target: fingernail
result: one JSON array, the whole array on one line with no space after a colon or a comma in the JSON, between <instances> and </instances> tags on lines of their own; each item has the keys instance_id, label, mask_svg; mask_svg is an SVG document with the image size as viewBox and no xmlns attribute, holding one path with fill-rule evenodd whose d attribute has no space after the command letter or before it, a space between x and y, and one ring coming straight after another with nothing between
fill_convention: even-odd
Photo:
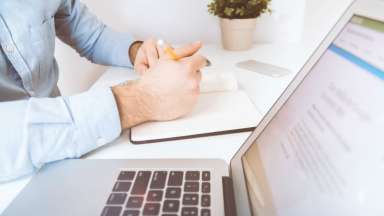
<instances>
[{"instance_id":1,"label":"fingernail","mask_svg":"<svg viewBox=\"0 0 384 216\"><path fill-rule=\"evenodd\" d=\"M206 60L206 67L208 67L212 65L211 61L207 59Z\"/></svg>"}]
</instances>

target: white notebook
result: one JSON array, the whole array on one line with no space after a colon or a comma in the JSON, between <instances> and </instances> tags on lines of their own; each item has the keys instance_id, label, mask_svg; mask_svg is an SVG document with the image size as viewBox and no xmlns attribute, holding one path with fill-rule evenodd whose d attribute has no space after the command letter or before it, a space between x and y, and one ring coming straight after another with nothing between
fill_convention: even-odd
<instances>
[{"instance_id":1,"label":"white notebook","mask_svg":"<svg viewBox=\"0 0 384 216\"><path fill-rule=\"evenodd\" d=\"M130 139L133 144L140 144L198 137L252 131L260 121L262 116L253 104L245 92L233 85L229 80L230 76L224 75L220 76L224 81L226 89L231 89L231 91L223 91L205 92L200 95L197 104L191 113L177 120L158 122L149 122L131 128ZM138 78L124 69L116 69L102 76L103 85L95 85L94 88L106 86L111 86L129 79ZM217 83L210 81L213 76L206 76L203 80L206 85L200 88L210 91L217 88Z\"/></svg>"},{"instance_id":2,"label":"white notebook","mask_svg":"<svg viewBox=\"0 0 384 216\"><path fill-rule=\"evenodd\" d=\"M132 143L139 144L173 140L199 137L241 132L252 131L261 119L261 114L257 111L245 92L238 90L235 91L208 93L201 94L197 104L193 112L186 116L176 120L164 122L150 122L131 128L130 138Z\"/></svg>"}]
</instances>

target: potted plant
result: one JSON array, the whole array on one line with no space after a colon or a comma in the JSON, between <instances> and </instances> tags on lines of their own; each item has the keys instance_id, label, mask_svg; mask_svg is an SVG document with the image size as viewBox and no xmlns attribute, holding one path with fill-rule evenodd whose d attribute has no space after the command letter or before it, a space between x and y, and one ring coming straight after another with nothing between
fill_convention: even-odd
<instances>
[{"instance_id":1,"label":"potted plant","mask_svg":"<svg viewBox=\"0 0 384 216\"><path fill-rule=\"evenodd\" d=\"M255 27L257 17L266 12L271 12L269 6L270 0L212 0L208 5L208 12L220 18L220 22L222 42L224 49L237 51L250 49L252 47L253 39L253 34Z\"/></svg>"}]
</instances>

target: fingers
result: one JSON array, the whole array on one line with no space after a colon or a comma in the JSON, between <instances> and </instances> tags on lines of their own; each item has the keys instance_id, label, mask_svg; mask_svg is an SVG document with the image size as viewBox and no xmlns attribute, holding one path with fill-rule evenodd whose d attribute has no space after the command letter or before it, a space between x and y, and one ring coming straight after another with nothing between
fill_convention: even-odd
<instances>
[{"instance_id":1,"label":"fingers","mask_svg":"<svg viewBox=\"0 0 384 216\"><path fill-rule=\"evenodd\" d=\"M201 71L198 71L196 74L196 80L197 84L196 89L195 88L196 93L200 93L200 84L202 79L202 75Z\"/></svg>"},{"instance_id":2,"label":"fingers","mask_svg":"<svg viewBox=\"0 0 384 216\"><path fill-rule=\"evenodd\" d=\"M200 70L202 68L205 66L206 66L206 58L200 55L196 54L191 57L188 58L186 63L188 68L188 71L193 78L192 79L192 88L194 92L198 94L200 91L200 85L202 78L202 74Z\"/></svg>"},{"instance_id":3,"label":"fingers","mask_svg":"<svg viewBox=\"0 0 384 216\"><path fill-rule=\"evenodd\" d=\"M192 77L190 77L190 79L188 83L189 83L189 88L193 93L198 94L200 93L200 85L202 77L201 72L199 71L195 73L194 73Z\"/></svg>"},{"instance_id":4,"label":"fingers","mask_svg":"<svg viewBox=\"0 0 384 216\"><path fill-rule=\"evenodd\" d=\"M157 51L158 49L159 58L162 59L168 59L170 58L167 54L164 49L166 48L164 47L170 47L172 48L169 44L162 40L160 40L156 43Z\"/></svg>"},{"instance_id":5,"label":"fingers","mask_svg":"<svg viewBox=\"0 0 384 216\"><path fill-rule=\"evenodd\" d=\"M191 72L195 73L204 67L207 66L207 59L201 55L197 54L194 54L193 56L186 58L186 63L189 68Z\"/></svg>"},{"instance_id":6,"label":"fingers","mask_svg":"<svg viewBox=\"0 0 384 216\"><path fill-rule=\"evenodd\" d=\"M143 74L144 72L148 70L148 66L145 64L139 64L135 66L135 71L139 73L139 74Z\"/></svg>"},{"instance_id":7,"label":"fingers","mask_svg":"<svg viewBox=\"0 0 384 216\"><path fill-rule=\"evenodd\" d=\"M197 81L200 85L202 79L202 75L201 71L197 71L196 76Z\"/></svg>"},{"instance_id":8,"label":"fingers","mask_svg":"<svg viewBox=\"0 0 384 216\"><path fill-rule=\"evenodd\" d=\"M146 47L145 51L148 61L149 67L151 67L155 65L159 58L159 55L156 42L155 40L150 40L150 44Z\"/></svg>"},{"instance_id":9,"label":"fingers","mask_svg":"<svg viewBox=\"0 0 384 216\"><path fill-rule=\"evenodd\" d=\"M199 41L197 42L188 44L184 46L177 48L174 50L177 55L181 58L189 57L193 55L202 47L202 43Z\"/></svg>"},{"instance_id":10,"label":"fingers","mask_svg":"<svg viewBox=\"0 0 384 216\"><path fill-rule=\"evenodd\" d=\"M148 65L148 60L145 53L144 48L140 48L140 50L139 50L134 63L134 70L140 74L142 74L148 69L149 63Z\"/></svg>"},{"instance_id":11,"label":"fingers","mask_svg":"<svg viewBox=\"0 0 384 216\"><path fill-rule=\"evenodd\" d=\"M154 39L147 39L142 45L139 49L137 53L136 58L134 64L134 69L141 74L145 72L149 68L153 67L158 62L159 56L158 50L156 44L156 40Z\"/></svg>"}]
</instances>

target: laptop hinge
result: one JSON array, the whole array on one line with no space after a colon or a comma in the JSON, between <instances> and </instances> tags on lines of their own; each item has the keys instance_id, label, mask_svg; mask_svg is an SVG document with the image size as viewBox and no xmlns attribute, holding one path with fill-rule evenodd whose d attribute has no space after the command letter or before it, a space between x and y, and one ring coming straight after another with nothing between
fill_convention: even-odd
<instances>
[{"instance_id":1,"label":"laptop hinge","mask_svg":"<svg viewBox=\"0 0 384 216\"><path fill-rule=\"evenodd\" d=\"M229 177L223 176L222 178L223 192L224 200L224 204L225 216L236 216L237 214L236 210L236 206L234 194L233 183L231 178Z\"/></svg>"}]
</instances>

